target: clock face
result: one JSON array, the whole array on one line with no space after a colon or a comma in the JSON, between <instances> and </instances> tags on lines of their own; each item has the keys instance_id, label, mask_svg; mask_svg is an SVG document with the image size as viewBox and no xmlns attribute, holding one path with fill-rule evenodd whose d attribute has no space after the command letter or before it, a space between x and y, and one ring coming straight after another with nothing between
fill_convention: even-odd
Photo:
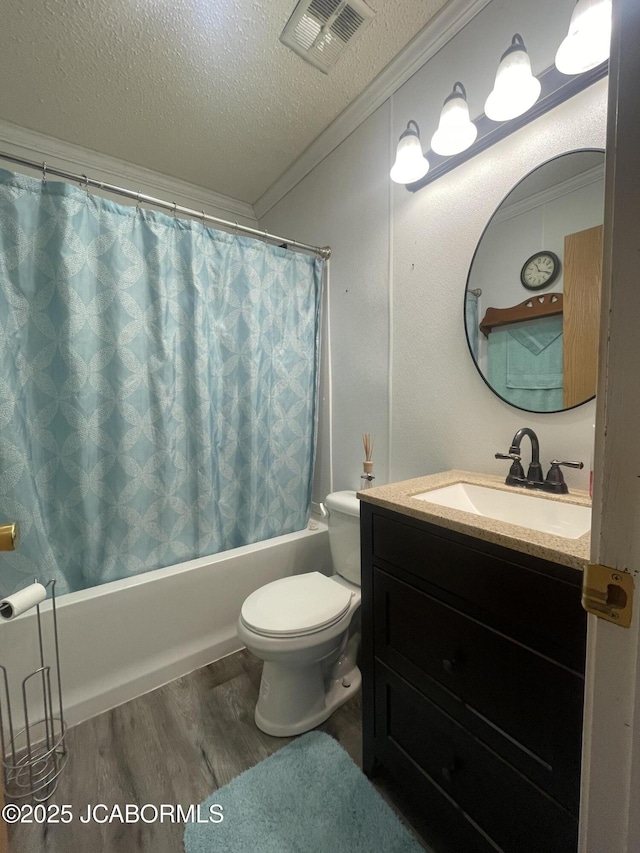
<instances>
[{"instance_id":1,"label":"clock face","mask_svg":"<svg viewBox=\"0 0 640 853\"><path fill-rule=\"evenodd\" d=\"M532 290L542 289L552 283L558 276L560 269L560 260L554 253L547 251L542 251L530 257L525 263L522 268L521 275L521 282L525 288Z\"/></svg>"}]
</instances>

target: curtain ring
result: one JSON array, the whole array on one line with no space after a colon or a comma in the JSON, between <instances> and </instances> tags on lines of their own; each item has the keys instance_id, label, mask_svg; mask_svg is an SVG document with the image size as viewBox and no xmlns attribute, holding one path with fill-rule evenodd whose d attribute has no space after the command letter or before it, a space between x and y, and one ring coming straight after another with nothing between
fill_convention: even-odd
<instances>
[{"instance_id":1,"label":"curtain ring","mask_svg":"<svg viewBox=\"0 0 640 853\"><path fill-rule=\"evenodd\" d=\"M206 227L205 222L205 212L203 209L201 212L201 223L203 228Z\"/></svg>"},{"instance_id":2,"label":"curtain ring","mask_svg":"<svg viewBox=\"0 0 640 853\"><path fill-rule=\"evenodd\" d=\"M140 192L138 191L137 195L136 212L139 212L141 203Z\"/></svg>"},{"instance_id":3,"label":"curtain ring","mask_svg":"<svg viewBox=\"0 0 640 853\"><path fill-rule=\"evenodd\" d=\"M86 174L84 174L81 176L84 180L84 185L85 191L87 196L89 196L89 180Z\"/></svg>"},{"instance_id":4,"label":"curtain ring","mask_svg":"<svg viewBox=\"0 0 640 853\"><path fill-rule=\"evenodd\" d=\"M174 200L173 204L173 208L172 215L175 220L177 205L175 201Z\"/></svg>"},{"instance_id":5,"label":"curtain ring","mask_svg":"<svg viewBox=\"0 0 640 853\"><path fill-rule=\"evenodd\" d=\"M47 166L46 162L43 161L42 168L42 180L45 184L46 182L46 176Z\"/></svg>"},{"instance_id":6,"label":"curtain ring","mask_svg":"<svg viewBox=\"0 0 640 853\"><path fill-rule=\"evenodd\" d=\"M267 244L268 238L268 233L265 229L264 236L264 243Z\"/></svg>"}]
</instances>

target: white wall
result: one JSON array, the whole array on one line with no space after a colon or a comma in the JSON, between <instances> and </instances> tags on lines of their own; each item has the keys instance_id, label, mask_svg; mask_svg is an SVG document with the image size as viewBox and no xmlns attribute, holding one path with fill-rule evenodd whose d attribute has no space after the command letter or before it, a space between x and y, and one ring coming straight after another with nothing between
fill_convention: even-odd
<instances>
[{"instance_id":1,"label":"white wall","mask_svg":"<svg viewBox=\"0 0 640 853\"><path fill-rule=\"evenodd\" d=\"M483 313L488 307L507 308L525 300L532 295L520 283L520 274L524 261L542 249L554 251L561 261L560 275L548 286L535 291L538 295L548 292L563 292L564 240L566 236L602 224L604 216L604 168L602 178L595 182L548 202L526 210L508 218L497 216L482 237L474 260L469 286L482 289L481 303Z\"/></svg>"},{"instance_id":2,"label":"white wall","mask_svg":"<svg viewBox=\"0 0 640 853\"><path fill-rule=\"evenodd\" d=\"M522 425L531 426L539 435L543 465L552 458L581 459L589 466L595 403L558 414L527 414L513 408L492 394L478 375L470 357L463 332L463 294L469 264L485 224L509 188L540 162L572 148L604 146L606 85L598 84L415 195L396 193L393 236L395 272L392 435L395 449L391 475L398 480L419 473L455 467L496 473L505 465L494 460L495 451L506 452L515 431ZM588 471L571 473L567 480L571 486L588 487ZM417 379L415 364L424 366Z\"/></svg>"},{"instance_id":3,"label":"white wall","mask_svg":"<svg viewBox=\"0 0 640 853\"><path fill-rule=\"evenodd\" d=\"M380 483L453 468L499 473L503 464L494 460L495 451L506 451L514 432L526 423L538 432L544 464L552 458L583 459L588 469L596 404L557 414L527 414L511 407L489 392L473 365L464 336L463 295L469 266L477 243L488 220L509 190L534 167L555 155L580 147L605 147L606 81L599 83L415 194L390 183L388 175L397 138L410 117L419 120L425 150L437 123L440 106L456 80L466 82L472 116L478 114L491 87L497 61L516 30L523 35L537 73L552 63L556 47L564 37L574 2L545 0L535 3L494 0L344 142L260 220L263 228L333 247L329 293L333 451L331 464L328 429L322 431L317 491L357 486L361 469L360 432L374 433L374 469ZM588 488L587 470L567 474L569 486Z\"/></svg>"},{"instance_id":4,"label":"white wall","mask_svg":"<svg viewBox=\"0 0 640 853\"><path fill-rule=\"evenodd\" d=\"M324 340L324 356L330 356L330 375L324 370L315 499L320 501L332 489L359 488L363 461L362 433L371 432L374 438L374 472L379 482L388 482L389 354L390 302L389 277L389 104L384 104L299 184L260 222L267 230L317 245L332 245L333 253L329 266L329 305L325 317L331 333ZM329 425L330 403L332 412L333 458L331 465Z\"/></svg>"}]
</instances>

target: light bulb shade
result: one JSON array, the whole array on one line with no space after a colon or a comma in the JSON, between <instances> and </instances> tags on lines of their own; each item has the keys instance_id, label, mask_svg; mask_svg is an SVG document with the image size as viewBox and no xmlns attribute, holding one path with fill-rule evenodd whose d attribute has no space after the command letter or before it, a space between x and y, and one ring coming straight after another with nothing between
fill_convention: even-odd
<instances>
[{"instance_id":1,"label":"light bulb shade","mask_svg":"<svg viewBox=\"0 0 640 853\"><path fill-rule=\"evenodd\" d=\"M467 149L475 140L477 136L477 128L470 120L468 106L466 99L466 92L462 83L456 83L451 94L446 99L442 109L438 128L432 138L431 147L434 152L443 156L449 156L457 154Z\"/></svg>"},{"instance_id":2,"label":"light bulb shade","mask_svg":"<svg viewBox=\"0 0 640 853\"><path fill-rule=\"evenodd\" d=\"M597 66L608 59L610 50L612 5L610 0L578 0L572 15L568 33L558 49L555 60L556 66L561 73L568 75L580 74Z\"/></svg>"},{"instance_id":3,"label":"light bulb shade","mask_svg":"<svg viewBox=\"0 0 640 853\"><path fill-rule=\"evenodd\" d=\"M417 181L425 175L429 168L429 163L423 155L418 126L415 122L410 121L406 129L400 137L394 164L390 172L390 177L395 183L407 184ZM416 130L410 128L411 123L415 126Z\"/></svg>"},{"instance_id":4,"label":"light bulb shade","mask_svg":"<svg viewBox=\"0 0 640 853\"><path fill-rule=\"evenodd\" d=\"M507 121L524 113L538 100L541 90L540 81L532 75L530 60L521 37L517 33L513 38L512 45L503 55L497 71L494 87L485 104L485 115L495 121Z\"/></svg>"}]
</instances>

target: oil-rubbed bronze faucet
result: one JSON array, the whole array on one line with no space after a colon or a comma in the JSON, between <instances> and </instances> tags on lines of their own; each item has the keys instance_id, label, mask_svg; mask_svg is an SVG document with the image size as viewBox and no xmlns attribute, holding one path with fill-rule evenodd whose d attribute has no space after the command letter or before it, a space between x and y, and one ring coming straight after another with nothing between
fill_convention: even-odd
<instances>
[{"instance_id":1,"label":"oil-rubbed bronze faucet","mask_svg":"<svg viewBox=\"0 0 640 853\"><path fill-rule=\"evenodd\" d=\"M543 486L543 476L542 467L539 460L539 442L537 436L533 430L527 427L523 427L517 431L513 438L508 454L495 453L495 457L502 459L511 459L513 463L505 481L509 485L534 488ZM530 438L532 451L531 459L526 478L521 463L521 441L525 435Z\"/></svg>"},{"instance_id":2,"label":"oil-rubbed bronze faucet","mask_svg":"<svg viewBox=\"0 0 640 853\"><path fill-rule=\"evenodd\" d=\"M495 459L510 459L512 464L504 483L508 485L519 487L537 489L558 494L568 494L568 489L560 469L560 465L580 469L584 467L582 462L560 462L554 459L544 481L542 467L539 460L539 442L537 436L533 430L527 427L523 427L517 431L513 438L508 454L495 453ZM532 451L530 463L526 477L521 462L521 441L525 435L530 438Z\"/></svg>"},{"instance_id":3,"label":"oil-rubbed bronze faucet","mask_svg":"<svg viewBox=\"0 0 640 853\"><path fill-rule=\"evenodd\" d=\"M0 526L0 551L8 551L13 550L18 546L19 538L19 526L17 522L11 523Z\"/></svg>"}]
</instances>

